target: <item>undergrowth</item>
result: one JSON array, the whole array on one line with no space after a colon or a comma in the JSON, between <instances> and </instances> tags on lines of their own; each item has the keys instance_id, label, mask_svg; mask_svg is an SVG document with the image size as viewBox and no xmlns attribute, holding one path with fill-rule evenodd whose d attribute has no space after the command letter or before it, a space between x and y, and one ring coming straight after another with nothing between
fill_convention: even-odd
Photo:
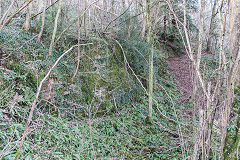
<instances>
[{"instance_id":1,"label":"undergrowth","mask_svg":"<svg viewBox=\"0 0 240 160\"><path fill-rule=\"evenodd\" d=\"M110 158L117 159L183 159L179 140L178 123L182 125L189 125L179 115L182 109L181 105L175 102L180 94L177 90L173 77L168 73L166 61L157 48L159 43L155 43L154 59L155 85L153 124L146 123L147 107L146 94L135 76L137 75L143 85L147 88L148 60L149 47L145 40L136 40L137 34L133 29L129 38L125 40L126 31L122 29L122 32L118 32L117 37L111 37L111 35L99 35L92 33L80 43L90 42L94 44L81 48L80 64L79 71L73 83L71 80L77 64L77 49L63 58L43 87L40 98L36 107L27 137L22 150L21 159L106 159ZM42 43L36 43L37 33L26 33L16 27L7 27L0 31L1 53L0 84L0 159L8 160L14 159L24 129L25 123L39 83L56 60L62 53L78 41L72 37L64 36L64 40L57 43L52 57L46 58L48 51L47 35L52 35L45 32ZM121 44L122 48L116 44L116 40ZM186 134L189 130L181 130ZM127 55L125 60L123 54Z\"/></svg>"}]
</instances>

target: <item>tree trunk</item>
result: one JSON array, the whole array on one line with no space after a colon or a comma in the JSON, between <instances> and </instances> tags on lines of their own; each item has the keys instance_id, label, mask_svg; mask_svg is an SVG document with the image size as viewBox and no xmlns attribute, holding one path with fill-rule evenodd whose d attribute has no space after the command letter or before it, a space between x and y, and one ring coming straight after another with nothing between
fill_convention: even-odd
<instances>
[{"instance_id":1,"label":"tree trunk","mask_svg":"<svg viewBox=\"0 0 240 160\"><path fill-rule=\"evenodd\" d=\"M52 52L55 40L57 29L58 23L58 19L60 15L61 11L62 0L60 0L59 3L58 9L55 19L54 28L52 36L51 44L50 45L48 57L49 56L53 55L52 54Z\"/></svg>"},{"instance_id":2,"label":"tree trunk","mask_svg":"<svg viewBox=\"0 0 240 160\"><path fill-rule=\"evenodd\" d=\"M146 15L145 11L144 11L146 7L145 2L146 1L142 1L141 5L142 3L142 9L141 9L143 13L142 15L143 21L143 25L141 33L143 39L145 37L146 27Z\"/></svg>"},{"instance_id":3,"label":"tree trunk","mask_svg":"<svg viewBox=\"0 0 240 160\"><path fill-rule=\"evenodd\" d=\"M205 159L205 138L204 139L205 132L205 128L203 128L205 125L206 120L205 115L205 106L199 106L195 106L195 108L199 108L200 107L199 112L199 117L202 117L202 119L200 119L199 126L197 133L196 141L194 145L193 157L191 158L194 160L198 159L199 151L201 147L202 149L202 155ZM200 20L199 27L199 34L198 47L197 60L196 58L195 73L194 82L196 82L194 88L194 90L195 94L196 92L199 88L197 85L199 81L197 74L200 70L200 66L202 51L203 42L203 38L204 32L203 34L204 22L204 14L203 16L205 5L205 0L200 0L200 6L199 13L200 17L199 22ZM195 101L197 101L196 97L195 96ZM196 105L195 103L194 105Z\"/></svg>"},{"instance_id":4,"label":"tree trunk","mask_svg":"<svg viewBox=\"0 0 240 160\"><path fill-rule=\"evenodd\" d=\"M26 14L26 19L24 27L24 29L27 33L28 32L30 28L30 20L31 16L32 4L31 4L27 7Z\"/></svg>"},{"instance_id":5,"label":"tree trunk","mask_svg":"<svg viewBox=\"0 0 240 160\"><path fill-rule=\"evenodd\" d=\"M84 17L84 25L85 37L87 37L87 23L86 25L87 21L87 15L85 11L84 15L83 19ZM88 5L88 0L84 0L84 10L86 10Z\"/></svg>"},{"instance_id":6,"label":"tree trunk","mask_svg":"<svg viewBox=\"0 0 240 160\"><path fill-rule=\"evenodd\" d=\"M240 65L239 66L240 60L240 52L239 48L240 40L240 0L231 0L229 6L229 10L230 8L229 14L230 14L229 18L230 30L230 68L228 76L227 87L226 105L225 106L223 110L222 125L222 130L221 149L222 159L224 155L224 149L226 146L227 127L228 127L230 120L230 115L232 110L234 99L234 89L235 85L238 75L237 75Z\"/></svg>"},{"instance_id":7,"label":"tree trunk","mask_svg":"<svg viewBox=\"0 0 240 160\"><path fill-rule=\"evenodd\" d=\"M41 40L42 35L43 33L45 21L45 16L46 8L47 4L46 1L47 0L43 1L43 7L42 20L41 29L38 36L38 42L42 41Z\"/></svg>"},{"instance_id":8,"label":"tree trunk","mask_svg":"<svg viewBox=\"0 0 240 160\"><path fill-rule=\"evenodd\" d=\"M61 20L60 25L62 29L65 21L68 17L68 12L71 7L72 3L72 0L70 0L68 5L64 11L64 13Z\"/></svg>"},{"instance_id":9,"label":"tree trunk","mask_svg":"<svg viewBox=\"0 0 240 160\"><path fill-rule=\"evenodd\" d=\"M211 43L213 31L214 29L213 23L214 25L214 20L216 13L215 14L216 10L217 0L214 0L214 4L213 5L211 19L210 24L209 33L207 41L207 46L206 51L209 52L210 50Z\"/></svg>"},{"instance_id":10,"label":"tree trunk","mask_svg":"<svg viewBox=\"0 0 240 160\"><path fill-rule=\"evenodd\" d=\"M153 93L153 50L152 37L151 39L152 35L150 18L150 0L146 0L146 4L147 10L146 15L147 31L148 31L147 36L147 41L151 49L150 48L149 57L149 86L148 90L149 94L148 92L149 100L149 119L153 118L152 117L152 113Z\"/></svg>"},{"instance_id":11,"label":"tree trunk","mask_svg":"<svg viewBox=\"0 0 240 160\"><path fill-rule=\"evenodd\" d=\"M78 43L77 58L77 62L75 71L73 76L71 80L72 82L73 83L76 76L78 72L80 63L80 58L81 54L80 45L81 31L81 19L80 17L81 13L80 4L80 0L78 0L78 6L79 4L78 9L79 14L78 23Z\"/></svg>"},{"instance_id":12,"label":"tree trunk","mask_svg":"<svg viewBox=\"0 0 240 160\"><path fill-rule=\"evenodd\" d=\"M46 0L37 0L36 5L38 6L34 6L37 8L37 13L39 13L44 10L41 9L44 9L45 5L48 5L44 3L46 2L44 1L48 1ZM37 20L40 20L40 16L39 17L38 15Z\"/></svg>"}]
</instances>

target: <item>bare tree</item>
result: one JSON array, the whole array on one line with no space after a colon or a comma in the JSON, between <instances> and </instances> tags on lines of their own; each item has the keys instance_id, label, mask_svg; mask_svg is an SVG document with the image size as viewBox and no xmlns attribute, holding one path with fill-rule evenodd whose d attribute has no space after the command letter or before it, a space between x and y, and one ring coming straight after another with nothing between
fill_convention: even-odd
<instances>
[{"instance_id":1,"label":"bare tree","mask_svg":"<svg viewBox=\"0 0 240 160\"><path fill-rule=\"evenodd\" d=\"M85 36L87 36L87 14L85 11L83 19L84 27ZM84 8L86 12L87 10L88 4L88 0L84 0Z\"/></svg>"},{"instance_id":2,"label":"bare tree","mask_svg":"<svg viewBox=\"0 0 240 160\"><path fill-rule=\"evenodd\" d=\"M46 0L45 0L41 3L43 3L43 8L42 19L41 23L42 21L41 28L41 29L38 36L38 42L42 41L41 40L42 35L44 30L45 18L46 7L47 5Z\"/></svg>"},{"instance_id":3,"label":"bare tree","mask_svg":"<svg viewBox=\"0 0 240 160\"><path fill-rule=\"evenodd\" d=\"M141 9L143 13L142 16L143 22L142 31L141 36L142 34L142 38L145 37L146 27L146 15L145 10L146 6L146 2L141 0L141 3L140 1L142 8Z\"/></svg>"},{"instance_id":4,"label":"bare tree","mask_svg":"<svg viewBox=\"0 0 240 160\"><path fill-rule=\"evenodd\" d=\"M209 31L207 39L207 46L206 51L209 52L210 50L210 49L211 45L210 47L212 40L212 36L214 28L214 21L216 14L216 12L217 0L214 0L212 11L211 16L210 24Z\"/></svg>"},{"instance_id":5,"label":"bare tree","mask_svg":"<svg viewBox=\"0 0 240 160\"><path fill-rule=\"evenodd\" d=\"M60 15L61 12L62 0L59 1L58 9L55 19L53 32L51 41L49 49L48 57L52 55L52 52L55 41L56 34L58 26L58 19Z\"/></svg>"},{"instance_id":6,"label":"bare tree","mask_svg":"<svg viewBox=\"0 0 240 160\"><path fill-rule=\"evenodd\" d=\"M26 32L28 32L30 28L31 13L32 8L32 4L33 3L29 4L26 10L26 18L24 26Z\"/></svg>"},{"instance_id":7,"label":"bare tree","mask_svg":"<svg viewBox=\"0 0 240 160\"><path fill-rule=\"evenodd\" d=\"M151 49L149 53L149 83L148 93L149 99L149 117L151 120L152 116L152 112L153 98L153 51L152 36L152 32L151 28L152 30L150 19L150 0L146 0L146 16L147 32L148 32L147 35L147 41Z\"/></svg>"},{"instance_id":8,"label":"bare tree","mask_svg":"<svg viewBox=\"0 0 240 160\"><path fill-rule=\"evenodd\" d=\"M202 146L202 148L204 148L205 141L203 135L204 137L205 127L205 123L204 110L204 106L196 106L200 108L199 115L200 118L196 141L194 147L193 156L192 158L193 160L198 159L199 150ZM198 51L195 68L196 71L194 72L199 72L200 68L201 56L202 54L203 38L204 16L203 14L205 6L205 0L200 0L200 4L199 15L200 19L199 20L199 38L198 43L199 43L198 47ZM194 85L195 91L199 88L198 85L198 77L196 73L195 77L195 87ZM202 156L205 160L205 153L203 149L202 155ZM196 102L195 105L197 105ZM200 142L202 141L203 143ZM201 147L200 146L198 145L201 145Z\"/></svg>"},{"instance_id":9,"label":"bare tree","mask_svg":"<svg viewBox=\"0 0 240 160\"><path fill-rule=\"evenodd\" d=\"M234 1L230 1L229 8L230 15L229 19L230 29L230 63L229 72L227 78L227 88L226 95L226 104L223 109L222 118L222 133L221 142L222 154L222 158L224 158L224 148L226 145L227 128L229 124L231 119L230 115L232 110L234 99L234 89L238 75L238 71L240 66L240 48L239 50L240 44L240 11L239 13L240 7L240 0L232 0Z\"/></svg>"},{"instance_id":10,"label":"bare tree","mask_svg":"<svg viewBox=\"0 0 240 160\"><path fill-rule=\"evenodd\" d=\"M78 41L77 56L77 61L76 68L74 74L72 78L72 83L73 83L76 76L78 72L80 63L81 50L80 49L80 40L81 36L80 38L81 34L81 17L79 16L78 21ZM81 12L80 5L80 0L78 0L78 6L79 4L78 9L79 14L80 16Z\"/></svg>"}]
</instances>

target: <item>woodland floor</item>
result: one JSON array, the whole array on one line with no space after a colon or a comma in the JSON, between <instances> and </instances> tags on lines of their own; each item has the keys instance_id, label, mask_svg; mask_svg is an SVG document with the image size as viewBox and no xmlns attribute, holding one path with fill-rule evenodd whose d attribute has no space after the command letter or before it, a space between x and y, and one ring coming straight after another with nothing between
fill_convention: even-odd
<instances>
[{"instance_id":1,"label":"woodland floor","mask_svg":"<svg viewBox=\"0 0 240 160\"><path fill-rule=\"evenodd\" d=\"M169 66L170 72L175 78L177 82L177 88L183 92L183 97L179 100L183 101L187 99L191 96L193 89L193 84L192 71L191 62L186 54L184 54L182 55L167 59L168 64Z\"/></svg>"}]
</instances>

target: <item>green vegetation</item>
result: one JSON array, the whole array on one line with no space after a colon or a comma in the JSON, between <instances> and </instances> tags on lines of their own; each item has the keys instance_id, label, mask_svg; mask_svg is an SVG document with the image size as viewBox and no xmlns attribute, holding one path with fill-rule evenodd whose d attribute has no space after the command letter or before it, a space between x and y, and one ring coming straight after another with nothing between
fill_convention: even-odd
<instances>
[{"instance_id":1,"label":"green vegetation","mask_svg":"<svg viewBox=\"0 0 240 160\"><path fill-rule=\"evenodd\" d=\"M50 80L45 84L41 94L41 98L36 107L27 138L24 145L20 159L97 159L105 158L130 159L146 159L159 158L170 159L178 157L181 159L181 154L180 147L177 141L164 138L178 136L177 130L175 121L170 123L159 112L166 116L173 116L172 102L167 98L167 94L171 95L173 99L177 98L179 94L176 90L176 86L173 81L167 70L167 64L163 56L159 56L159 52L155 49L154 63L158 64L154 69L157 82L166 87L166 91L155 86L156 94L158 101L154 103L154 115L151 122L146 119L147 111L147 105L145 93L133 73L140 76L141 83L146 87L147 67L148 63L146 60L148 53L148 46L146 42L137 40L132 35L130 39L124 40L124 32L121 32L117 38L123 49L109 36L99 37L93 34L88 38L87 42L91 42L95 45L81 47L81 55L88 54L81 57L79 71L73 84L70 82L75 69L74 52L66 56L56 68L49 78L54 80L54 84L51 84ZM53 63L60 55L60 54L77 41L69 37L65 37L65 41L58 42L63 44L55 49L51 58L45 59L48 52L47 44L40 44L36 42L36 34L32 33L27 33L14 27L7 27L0 31L0 40L3 47L4 55L9 55L9 61L3 62L1 70L1 98L0 102L1 106L0 113L1 117L0 132L1 149L2 159L6 160L15 158L21 135L24 130L24 124L29 112L29 108L34 98L38 84L44 76ZM162 126L169 127L176 132L172 133L162 128ZM52 92L54 100L47 99L48 92ZM53 85L53 89L48 91L48 85ZM102 91L102 95L96 95L96 90L100 92ZM132 70L125 65L128 63ZM124 53L128 62L124 60Z\"/></svg>"},{"instance_id":2,"label":"green vegetation","mask_svg":"<svg viewBox=\"0 0 240 160\"><path fill-rule=\"evenodd\" d=\"M0 5L0 159L5 160L50 160L61 159L65 160L76 159L129 159L146 160L159 159L169 160L186 159L214 159L239 160L240 130L240 91L239 70L240 62L239 41L239 27L240 15L237 11L240 7L240 0L231 1L223 0L219 5L217 0L212 1L198 0L171 1L147 0L142 1L108 0L99 1L85 0L27 0L1 0ZM207 16L208 11L212 16Z\"/></svg>"}]
</instances>

